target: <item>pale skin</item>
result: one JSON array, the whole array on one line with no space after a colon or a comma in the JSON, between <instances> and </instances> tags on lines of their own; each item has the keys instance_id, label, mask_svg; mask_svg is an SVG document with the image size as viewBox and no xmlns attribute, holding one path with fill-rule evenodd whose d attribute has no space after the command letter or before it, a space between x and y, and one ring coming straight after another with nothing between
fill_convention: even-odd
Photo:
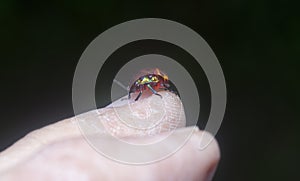
<instances>
[{"instance_id":1,"label":"pale skin","mask_svg":"<svg viewBox=\"0 0 300 181\"><path fill-rule=\"evenodd\" d=\"M168 92L160 92L163 98L165 104L158 104L160 97L155 95L143 95L139 101L124 105L117 108L120 113L127 113L129 109L135 111L134 115L144 116L151 106L151 111L158 115L161 115L159 111L165 111L164 117L161 120L160 130L151 135L146 131L142 134L134 129L128 129L120 124L120 118L112 107L108 107L92 111L83 116L93 116L96 111L99 119L105 128L99 139L106 139L107 146L109 147L110 141L107 135L112 133L116 136L137 142L145 142L146 140L164 137L170 131L179 136L194 129L194 133L183 147L168 158L149 164L133 165L120 163L107 158L100 154L91 147L83 137L75 118L66 119L34 131L30 133L7 149L0 153L0 180L80 180L166 180L198 180L202 181L211 180L220 158L220 153L218 145L215 139L204 149L199 149L200 139L207 140L213 139L209 133L194 128L196 127L185 127L185 118L184 114L179 114L181 110L175 110L180 108L181 103L179 98L173 94ZM159 148L160 152L168 148L168 144L174 144L178 139L170 139L167 144ZM174 131L170 124L174 124L174 120L178 122L178 128ZM156 115L150 117L150 121L157 121ZM158 154L155 152L146 152L146 154ZM134 119L135 116L129 115L129 118ZM180 115L175 119L173 115ZM130 120L132 124L135 120Z\"/></svg>"}]
</instances>

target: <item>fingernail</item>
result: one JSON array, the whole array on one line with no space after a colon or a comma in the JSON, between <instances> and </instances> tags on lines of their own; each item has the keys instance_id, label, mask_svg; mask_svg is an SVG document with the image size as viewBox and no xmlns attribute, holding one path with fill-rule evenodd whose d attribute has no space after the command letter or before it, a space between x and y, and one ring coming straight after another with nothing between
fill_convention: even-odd
<instances>
[{"instance_id":1,"label":"fingernail","mask_svg":"<svg viewBox=\"0 0 300 181\"><path fill-rule=\"evenodd\" d=\"M198 150L200 151L204 151L205 149L209 149L208 151L211 155L210 163L209 164L206 174L205 180L210 181L212 180L216 170L220 157L220 150L218 144L215 140L213 135L205 131L202 131L198 145ZM205 152L207 152L206 150Z\"/></svg>"},{"instance_id":2,"label":"fingernail","mask_svg":"<svg viewBox=\"0 0 300 181\"><path fill-rule=\"evenodd\" d=\"M205 131L203 131L200 138L199 145L198 149L201 151L205 149L210 145L208 144L211 144L214 139L214 136L209 133Z\"/></svg>"}]
</instances>

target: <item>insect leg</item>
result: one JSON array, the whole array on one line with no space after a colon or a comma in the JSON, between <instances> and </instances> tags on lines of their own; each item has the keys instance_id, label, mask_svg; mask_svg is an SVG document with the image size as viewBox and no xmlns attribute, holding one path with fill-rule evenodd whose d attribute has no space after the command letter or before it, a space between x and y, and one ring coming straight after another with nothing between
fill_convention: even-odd
<instances>
[{"instance_id":1,"label":"insect leg","mask_svg":"<svg viewBox=\"0 0 300 181\"><path fill-rule=\"evenodd\" d=\"M164 83L163 85L165 90L167 90L175 94L180 97L180 95L174 84L170 81L168 83Z\"/></svg>"},{"instance_id":2,"label":"insect leg","mask_svg":"<svg viewBox=\"0 0 300 181\"><path fill-rule=\"evenodd\" d=\"M169 91L170 91L169 86L170 88L170 85L166 83L162 83L161 86L163 86L159 88L160 90Z\"/></svg>"},{"instance_id":3,"label":"insect leg","mask_svg":"<svg viewBox=\"0 0 300 181\"><path fill-rule=\"evenodd\" d=\"M153 94L160 96L162 99L162 96L161 95L157 93L157 91L152 88L150 84L148 84L147 87L151 90Z\"/></svg>"},{"instance_id":4,"label":"insect leg","mask_svg":"<svg viewBox=\"0 0 300 181\"><path fill-rule=\"evenodd\" d=\"M131 92L129 92L128 95L128 99L131 99Z\"/></svg>"},{"instance_id":5,"label":"insect leg","mask_svg":"<svg viewBox=\"0 0 300 181\"><path fill-rule=\"evenodd\" d=\"M170 86L170 84L169 83L165 83L162 85L166 88L169 88Z\"/></svg>"},{"instance_id":6,"label":"insect leg","mask_svg":"<svg viewBox=\"0 0 300 181\"><path fill-rule=\"evenodd\" d=\"M136 101L139 99L142 94L142 90L141 90L135 100Z\"/></svg>"}]
</instances>

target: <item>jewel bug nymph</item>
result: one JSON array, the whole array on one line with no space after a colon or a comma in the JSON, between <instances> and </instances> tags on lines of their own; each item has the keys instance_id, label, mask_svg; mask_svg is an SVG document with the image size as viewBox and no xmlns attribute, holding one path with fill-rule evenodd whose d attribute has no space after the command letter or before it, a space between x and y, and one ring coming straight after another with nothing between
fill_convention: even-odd
<instances>
[{"instance_id":1,"label":"jewel bug nymph","mask_svg":"<svg viewBox=\"0 0 300 181\"><path fill-rule=\"evenodd\" d=\"M131 97L131 93L138 93L138 95L135 99L135 101L137 101L145 90L149 90L154 94L161 97L162 99L162 96L157 92L160 90L167 90L179 96L179 94L176 88L173 83L169 80L167 75L166 74L162 74L157 68L154 72L155 73L151 73L141 76L136 80L134 82L129 89L128 98L129 100Z\"/></svg>"}]
</instances>

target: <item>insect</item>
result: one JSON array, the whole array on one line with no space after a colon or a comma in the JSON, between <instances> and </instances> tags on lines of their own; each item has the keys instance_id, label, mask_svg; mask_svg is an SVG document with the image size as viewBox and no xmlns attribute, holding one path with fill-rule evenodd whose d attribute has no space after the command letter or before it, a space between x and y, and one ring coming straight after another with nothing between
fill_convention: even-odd
<instances>
[{"instance_id":1,"label":"insect","mask_svg":"<svg viewBox=\"0 0 300 181\"><path fill-rule=\"evenodd\" d=\"M137 97L136 96L135 101L137 101L145 90L149 90L154 94L161 97L162 99L162 97L158 92L158 90L167 90L174 93L179 96L179 94L176 88L173 83L169 80L167 75L160 72L159 69L157 69L153 72L155 73L150 73L142 76L140 77L136 80L134 82L129 89L128 98L129 100L131 97L131 93L139 93Z\"/></svg>"}]
</instances>

